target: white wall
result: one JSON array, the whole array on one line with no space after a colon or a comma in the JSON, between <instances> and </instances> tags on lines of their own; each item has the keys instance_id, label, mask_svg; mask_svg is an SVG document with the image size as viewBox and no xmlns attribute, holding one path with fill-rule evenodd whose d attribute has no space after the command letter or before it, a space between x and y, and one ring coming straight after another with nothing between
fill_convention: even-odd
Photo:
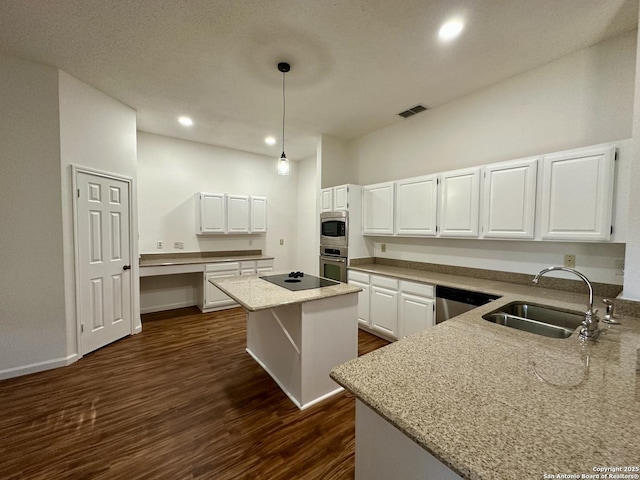
<instances>
[{"instance_id":1,"label":"white wall","mask_svg":"<svg viewBox=\"0 0 640 480\"><path fill-rule=\"evenodd\" d=\"M355 164L349 160L349 154L347 142L327 135L320 135L318 142L318 157L320 161L321 173L321 188L325 188L350 183L356 183L357 173L355 169Z\"/></svg>"},{"instance_id":2,"label":"white wall","mask_svg":"<svg viewBox=\"0 0 640 480\"><path fill-rule=\"evenodd\" d=\"M630 138L631 130L635 68L636 31L586 49L400 122L351 142L348 155L356 162L358 181L362 185L489 163L616 140Z\"/></svg>"},{"instance_id":3,"label":"white wall","mask_svg":"<svg viewBox=\"0 0 640 480\"><path fill-rule=\"evenodd\" d=\"M138 194L140 246L140 253L160 253L239 250L262 250L264 254L275 256L275 269L288 270L295 267L296 257L297 182L298 168L296 162L291 162L291 173L287 176L279 176L276 169L277 159L229 149L146 133L138 131ZM268 196L268 233L261 235L196 235L196 203L195 196L196 192L227 193ZM172 245L177 241L184 241L184 250L175 250ZM164 247L161 251L155 247L158 240L164 241ZM280 245L280 239L284 240L284 245Z\"/></svg>"},{"instance_id":4,"label":"white wall","mask_svg":"<svg viewBox=\"0 0 640 480\"><path fill-rule=\"evenodd\" d=\"M58 111L58 74L56 69L0 54L0 188L2 195L0 206L0 262L2 269L0 280L0 377L11 376L10 369L45 363L63 361L66 356L62 221L60 182Z\"/></svg>"},{"instance_id":5,"label":"white wall","mask_svg":"<svg viewBox=\"0 0 640 480\"><path fill-rule=\"evenodd\" d=\"M136 111L60 70L59 75L60 134L60 161L61 179L65 274L65 298L67 313L67 350L69 354L77 352L77 322L75 312L75 279L74 270L75 256L73 230L72 184L71 165L86 167L131 178L133 186L131 201L132 212L131 233L134 239L131 261L132 288L134 289L133 318L135 331L141 329L138 294L139 286L138 275L136 183L137 172L136 159Z\"/></svg>"},{"instance_id":6,"label":"white wall","mask_svg":"<svg viewBox=\"0 0 640 480\"><path fill-rule=\"evenodd\" d=\"M631 134L633 97L635 78L636 31L581 51L355 140L349 144L349 152L358 172L358 184L366 184L461 168L629 138ZM564 253L577 255L576 267L594 281L622 284L623 279L616 265L625 255L623 244L607 244L557 243L430 239L412 240L377 238L375 246L375 256L534 274L546 266L562 263ZM628 140L623 142L625 155L619 163L618 206L617 220L622 240L626 230L629 188L627 172L632 168ZM387 252L381 253L380 243L387 243Z\"/></svg>"},{"instance_id":7,"label":"white wall","mask_svg":"<svg viewBox=\"0 0 640 480\"><path fill-rule=\"evenodd\" d=\"M317 186L318 182L317 175L317 157L312 157L298 162L298 174L297 231L297 252L295 269L314 275L318 275L319 269L319 232L317 231L319 216L317 201Z\"/></svg>"}]
</instances>

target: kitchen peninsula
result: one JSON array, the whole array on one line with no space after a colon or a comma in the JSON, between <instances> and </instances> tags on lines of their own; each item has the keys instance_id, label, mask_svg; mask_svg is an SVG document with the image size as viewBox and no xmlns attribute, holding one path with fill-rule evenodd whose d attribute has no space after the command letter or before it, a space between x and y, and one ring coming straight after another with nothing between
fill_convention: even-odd
<instances>
[{"instance_id":1,"label":"kitchen peninsula","mask_svg":"<svg viewBox=\"0 0 640 480\"><path fill-rule=\"evenodd\" d=\"M331 368L357 357L357 305L360 288L341 283L323 287L292 291L263 279L258 274L208 280L240 304L247 312L247 352L260 364L298 408L304 409L342 390L329 376Z\"/></svg>"}]
</instances>

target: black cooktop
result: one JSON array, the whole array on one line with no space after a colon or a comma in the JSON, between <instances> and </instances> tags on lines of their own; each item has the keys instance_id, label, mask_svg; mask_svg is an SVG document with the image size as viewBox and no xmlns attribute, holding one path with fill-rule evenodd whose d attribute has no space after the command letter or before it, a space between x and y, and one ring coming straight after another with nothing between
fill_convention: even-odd
<instances>
[{"instance_id":1,"label":"black cooktop","mask_svg":"<svg viewBox=\"0 0 640 480\"><path fill-rule=\"evenodd\" d=\"M340 283L335 281L304 274L303 272L292 272L288 274L281 274L264 276L258 277L264 280L292 291L296 291L337 285Z\"/></svg>"}]
</instances>

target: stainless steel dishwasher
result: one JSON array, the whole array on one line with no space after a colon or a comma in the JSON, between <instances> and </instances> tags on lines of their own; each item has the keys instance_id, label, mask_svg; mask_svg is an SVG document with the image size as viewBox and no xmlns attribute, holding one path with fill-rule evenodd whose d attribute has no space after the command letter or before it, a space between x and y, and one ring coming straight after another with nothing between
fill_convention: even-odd
<instances>
[{"instance_id":1,"label":"stainless steel dishwasher","mask_svg":"<svg viewBox=\"0 0 640 480\"><path fill-rule=\"evenodd\" d=\"M441 286L436 286L436 324L442 322L499 298L499 296L477 292L454 288Z\"/></svg>"}]
</instances>

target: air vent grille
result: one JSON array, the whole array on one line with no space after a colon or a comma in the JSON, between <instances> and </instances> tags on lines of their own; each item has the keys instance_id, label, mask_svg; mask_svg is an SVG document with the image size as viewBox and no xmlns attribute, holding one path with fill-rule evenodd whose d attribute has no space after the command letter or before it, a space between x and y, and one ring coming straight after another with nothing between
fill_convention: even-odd
<instances>
[{"instance_id":1,"label":"air vent grille","mask_svg":"<svg viewBox=\"0 0 640 480\"><path fill-rule=\"evenodd\" d=\"M419 104L417 105L397 114L402 117L406 118L410 117L418 113L425 111L429 109L429 107L425 107L424 105Z\"/></svg>"}]
</instances>

